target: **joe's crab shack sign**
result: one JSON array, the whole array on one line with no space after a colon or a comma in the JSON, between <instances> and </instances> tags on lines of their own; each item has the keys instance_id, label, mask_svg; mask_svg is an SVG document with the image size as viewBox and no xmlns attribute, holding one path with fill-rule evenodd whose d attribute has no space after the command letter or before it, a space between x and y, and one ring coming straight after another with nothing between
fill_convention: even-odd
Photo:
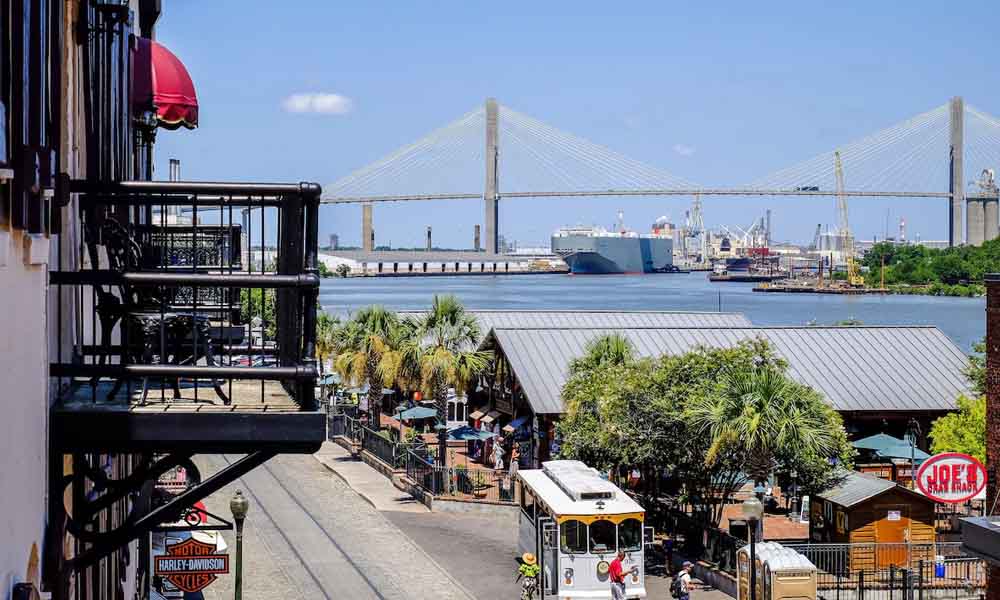
<instances>
[{"instance_id":1,"label":"joe's crab shack sign","mask_svg":"<svg viewBox=\"0 0 1000 600\"><path fill-rule=\"evenodd\" d=\"M920 491L933 500L943 503L962 503L975 497L986 487L987 475L984 465L977 459L969 455L957 453L942 453L925 460L917 472L916 483Z\"/></svg>"}]
</instances>

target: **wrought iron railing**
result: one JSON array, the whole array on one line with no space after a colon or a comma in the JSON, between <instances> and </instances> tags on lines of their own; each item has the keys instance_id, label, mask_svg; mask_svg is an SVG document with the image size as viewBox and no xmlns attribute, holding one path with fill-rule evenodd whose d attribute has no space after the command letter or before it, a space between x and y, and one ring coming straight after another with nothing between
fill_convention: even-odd
<instances>
[{"instance_id":1,"label":"wrought iron railing","mask_svg":"<svg viewBox=\"0 0 1000 600\"><path fill-rule=\"evenodd\" d=\"M59 262L49 278L58 289L59 351L49 370L65 392L66 401L162 403L186 402L283 408L315 410L315 331L319 282L317 257L319 186L312 184L244 184L134 181L105 184L73 182L81 213L78 247L58 247Z\"/></svg>"}]
</instances>

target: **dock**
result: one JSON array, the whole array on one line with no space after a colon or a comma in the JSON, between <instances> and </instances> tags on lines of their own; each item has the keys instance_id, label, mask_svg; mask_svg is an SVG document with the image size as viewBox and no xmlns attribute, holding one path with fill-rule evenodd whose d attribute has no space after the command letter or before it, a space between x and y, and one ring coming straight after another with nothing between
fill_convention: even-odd
<instances>
[{"instance_id":1,"label":"dock","mask_svg":"<svg viewBox=\"0 0 1000 600\"><path fill-rule=\"evenodd\" d=\"M782 274L778 275L761 274L753 273L741 273L731 274L713 274L708 277L709 281L714 282L728 282L751 283L760 283L771 282L786 279L787 275Z\"/></svg>"},{"instance_id":2,"label":"dock","mask_svg":"<svg viewBox=\"0 0 1000 600\"><path fill-rule=\"evenodd\" d=\"M753 292L790 293L800 293L823 294L846 295L885 294L891 293L889 289L885 288L872 288L841 286L821 286L813 284L806 285L796 284L786 284L772 285L768 284L753 287Z\"/></svg>"}]
</instances>

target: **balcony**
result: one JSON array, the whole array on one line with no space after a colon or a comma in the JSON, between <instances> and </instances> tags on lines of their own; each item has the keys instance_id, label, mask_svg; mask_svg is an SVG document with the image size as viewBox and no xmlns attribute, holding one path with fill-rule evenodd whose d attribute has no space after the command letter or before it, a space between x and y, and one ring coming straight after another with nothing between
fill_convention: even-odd
<instances>
[{"instance_id":1,"label":"balcony","mask_svg":"<svg viewBox=\"0 0 1000 600\"><path fill-rule=\"evenodd\" d=\"M315 329L318 297L317 240L319 185L233 184L173 182L122 182L110 184L74 183L80 215L79 243L70 247L65 236L59 237L58 263L49 276L57 306L56 352L49 370L59 394L52 411L52 437L61 452L228 453L314 452L325 437L325 418L315 407Z\"/></svg>"}]
</instances>

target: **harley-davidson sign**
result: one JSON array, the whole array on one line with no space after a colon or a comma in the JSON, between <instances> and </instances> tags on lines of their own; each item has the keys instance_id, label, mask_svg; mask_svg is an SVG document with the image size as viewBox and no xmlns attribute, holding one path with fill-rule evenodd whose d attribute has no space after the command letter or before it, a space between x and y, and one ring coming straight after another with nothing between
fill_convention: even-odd
<instances>
[{"instance_id":1,"label":"harley-davidson sign","mask_svg":"<svg viewBox=\"0 0 1000 600\"><path fill-rule=\"evenodd\" d=\"M961 503L973 498L985 488L987 481L985 466L976 458L965 454L953 453L942 453L934 456L924 461L917 472L916 485L925 495L938 502L947 503Z\"/></svg>"},{"instance_id":2,"label":"harley-davidson sign","mask_svg":"<svg viewBox=\"0 0 1000 600\"><path fill-rule=\"evenodd\" d=\"M229 556L225 554L216 554L216 546L190 538L177 544L166 546L167 555L155 557L154 573L164 578L180 590L192 593L202 590L217 579L217 575L229 573Z\"/></svg>"}]
</instances>

